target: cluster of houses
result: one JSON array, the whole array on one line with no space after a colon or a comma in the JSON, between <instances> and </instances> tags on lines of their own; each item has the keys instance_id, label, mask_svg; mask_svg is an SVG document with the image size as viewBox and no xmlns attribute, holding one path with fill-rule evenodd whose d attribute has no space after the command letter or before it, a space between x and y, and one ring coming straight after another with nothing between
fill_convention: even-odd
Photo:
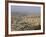
<instances>
[{"instance_id":1,"label":"cluster of houses","mask_svg":"<svg viewBox=\"0 0 46 37\"><path fill-rule=\"evenodd\" d=\"M40 16L33 15L31 16L20 16L22 17L17 19L22 19L20 18L24 19L18 22L20 23L25 22L33 26L36 26L41 25L41 21L40 23L41 19ZM12 23L11 27L13 31L14 29L15 24L14 26L14 24L16 20L15 21L15 17L20 17L18 16L12 16L11 19L11 25Z\"/></svg>"}]
</instances>

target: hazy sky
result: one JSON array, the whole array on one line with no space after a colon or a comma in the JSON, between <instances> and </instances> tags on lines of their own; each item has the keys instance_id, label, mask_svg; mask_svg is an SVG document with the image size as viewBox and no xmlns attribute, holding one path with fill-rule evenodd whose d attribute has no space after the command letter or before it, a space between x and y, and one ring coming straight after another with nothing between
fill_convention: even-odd
<instances>
[{"instance_id":1,"label":"hazy sky","mask_svg":"<svg viewBox=\"0 0 46 37\"><path fill-rule=\"evenodd\" d=\"M24 13L30 13L28 14L32 13L36 13L40 14L40 7L32 6L13 6L12 4L11 9L12 14L13 13L17 12Z\"/></svg>"}]
</instances>

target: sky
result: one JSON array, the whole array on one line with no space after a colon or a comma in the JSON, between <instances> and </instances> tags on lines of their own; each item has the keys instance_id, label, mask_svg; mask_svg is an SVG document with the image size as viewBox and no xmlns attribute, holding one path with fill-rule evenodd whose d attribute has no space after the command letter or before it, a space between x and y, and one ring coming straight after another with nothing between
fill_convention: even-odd
<instances>
[{"instance_id":1,"label":"sky","mask_svg":"<svg viewBox=\"0 0 46 37\"><path fill-rule=\"evenodd\" d=\"M19 13L23 14L27 14L30 15L32 13L40 14L40 9L41 11L40 7L32 6L16 6L12 5L11 8L11 12L12 14L16 13L20 14Z\"/></svg>"}]
</instances>

